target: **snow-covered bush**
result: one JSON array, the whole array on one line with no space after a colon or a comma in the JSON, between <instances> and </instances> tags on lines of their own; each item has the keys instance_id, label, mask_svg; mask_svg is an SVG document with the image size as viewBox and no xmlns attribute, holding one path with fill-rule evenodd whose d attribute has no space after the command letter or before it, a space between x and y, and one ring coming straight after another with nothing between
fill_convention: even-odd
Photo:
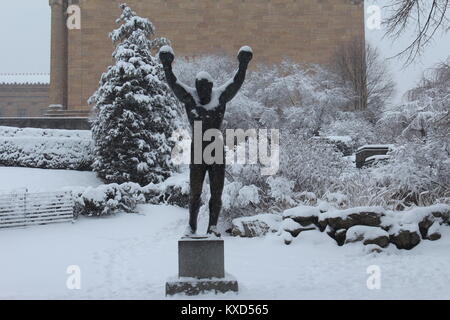
<instances>
[{"instance_id":1,"label":"snow-covered bush","mask_svg":"<svg viewBox=\"0 0 450 320\"><path fill-rule=\"evenodd\" d=\"M339 137L350 137L348 144L354 153L358 147L365 145L379 143L380 139L378 136L375 126L371 123L363 118L362 113L352 112L341 112L335 120L329 123L322 128L321 135L328 137L338 136Z\"/></svg>"},{"instance_id":2,"label":"snow-covered bush","mask_svg":"<svg viewBox=\"0 0 450 320\"><path fill-rule=\"evenodd\" d=\"M398 192L398 197L405 200L409 204L413 203L423 205L431 204L438 200L450 197L450 129L450 103L450 63L446 62L431 70L431 75L425 75L419 85L408 93L408 101L404 104L388 109L378 123L378 129L395 142L397 146L391 154L391 159L386 166L380 167L376 172L376 176L381 178L384 185Z\"/></svg>"},{"instance_id":3,"label":"snow-covered bush","mask_svg":"<svg viewBox=\"0 0 450 320\"><path fill-rule=\"evenodd\" d=\"M157 184L152 184L142 187L138 184L130 182L122 184L108 184L95 187L90 187L86 189L73 190L75 202L75 213L78 215L93 216L101 216L110 215L119 212L134 212L137 205L142 203L157 204L165 204L174 205L188 209L189 197L189 186L188 175L185 173L174 175L161 183Z\"/></svg>"},{"instance_id":4,"label":"snow-covered bush","mask_svg":"<svg viewBox=\"0 0 450 320\"><path fill-rule=\"evenodd\" d=\"M244 95L263 106L260 111L259 121L264 127L306 131L310 134L319 134L323 126L334 120L338 111L343 109L347 102L344 97L342 88L337 85L329 71L317 65L301 65L288 61L271 67L263 66L249 75L248 82L243 89Z\"/></svg>"},{"instance_id":5,"label":"snow-covered bush","mask_svg":"<svg viewBox=\"0 0 450 320\"><path fill-rule=\"evenodd\" d=\"M21 128L7 127L0 127L0 166L30 167L31 168L84 170L90 170L93 160L92 152L93 144L90 131L84 130L66 130Z\"/></svg>"},{"instance_id":6,"label":"snow-covered bush","mask_svg":"<svg viewBox=\"0 0 450 320\"><path fill-rule=\"evenodd\" d=\"M102 75L99 88L90 100L94 107L96 116L92 124L93 137L95 142L95 161L92 169L105 181L117 183L134 182L144 185L154 182L160 182L169 177L173 169L170 159L173 142L169 140L176 127L176 120L179 116L179 105L165 82L163 69L158 59L151 54L153 50L169 42L163 38L147 39L155 35L155 29L152 23L147 19L137 16L126 4L121 5L123 12L117 22L123 24L109 35L116 46L113 56L115 63Z\"/></svg>"},{"instance_id":7,"label":"snow-covered bush","mask_svg":"<svg viewBox=\"0 0 450 320\"><path fill-rule=\"evenodd\" d=\"M275 201L280 203L283 207L295 204L294 198L294 192L295 182L286 178L281 176L277 177L270 176L267 180L269 186L269 190L268 190L270 197L274 199Z\"/></svg>"},{"instance_id":8,"label":"snow-covered bush","mask_svg":"<svg viewBox=\"0 0 450 320\"><path fill-rule=\"evenodd\" d=\"M449 153L446 149L446 141L436 142L410 142L404 145L398 147L390 154L391 158L386 166L381 166L374 170L374 174L381 178L378 181L392 190L396 190L395 198L404 200L404 205L408 206L412 204L421 205L430 205L434 203L438 200L442 201L450 199L450 160Z\"/></svg>"},{"instance_id":9,"label":"snow-covered bush","mask_svg":"<svg viewBox=\"0 0 450 320\"><path fill-rule=\"evenodd\" d=\"M158 184L150 184L142 188L145 196L147 203L156 204L164 204L173 205L184 208L189 208L189 176L186 171L178 174L175 174L164 181Z\"/></svg>"},{"instance_id":10,"label":"snow-covered bush","mask_svg":"<svg viewBox=\"0 0 450 320\"><path fill-rule=\"evenodd\" d=\"M333 189L333 186L337 185L340 177L349 165L343 158L341 154L334 145L327 141L316 137L310 137L300 132L289 133L283 131L280 149L280 174L290 180L294 182L294 190L298 192L310 191L314 192L317 196L321 197L328 191Z\"/></svg>"},{"instance_id":11,"label":"snow-covered bush","mask_svg":"<svg viewBox=\"0 0 450 320\"><path fill-rule=\"evenodd\" d=\"M230 223L235 217L250 216L256 213L260 213L264 211L262 208L264 206L261 197L262 189L257 186L252 184L246 185L240 180L231 181L226 178L222 198L222 206L221 219L225 221L225 223ZM202 201L204 204L201 208L202 212L209 210L207 205L210 197L209 183L205 185L205 187L202 196Z\"/></svg>"},{"instance_id":12,"label":"snow-covered bush","mask_svg":"<svg viewBox=\"0 0 450 320\"><path fill-rule=\"evenodd\" d=\"M133 212L139 203L145 203L145 197L142 189L137 183L125 183L123 184L114 184L102 185L96 188L90 187L82 191L76 192L74 196L75 200L75 215L98 216L110 215L119 211L128 212Z\"/></svg>"}]
</instances>

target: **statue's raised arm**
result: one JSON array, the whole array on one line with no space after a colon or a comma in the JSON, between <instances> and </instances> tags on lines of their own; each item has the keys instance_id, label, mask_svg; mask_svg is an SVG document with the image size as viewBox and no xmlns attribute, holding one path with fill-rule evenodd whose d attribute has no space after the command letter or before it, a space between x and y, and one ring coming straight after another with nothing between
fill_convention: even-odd
<instances>
[{"instance_id":1,"label":"statue's raised arm","mask_svg":"<svg viewBox=\"0 0 450 320\"><path fill-rule=\"evenodd\" d=\"M248 46L243 46L239 51L238 56L239 64L239 68L235 75L233 79L232 79L224 85L222 89L222 93L220 97L220 103L226 103L232 100L235 96L241 87L245 79L247 69L249 62L253 59L253 54L252 49Z\"/></svg>"},{"instance_id":2,"label":"statue's raised arm","mask_svg":"<svg viewBox=\"0 0 450 320\"><path fill-rule=\"evenodd\" d=\"M181 102L186 104L193 103L194 99L187 89L188 87L180 82L179 82L172 69L172 64L174 60L174 52L170 46L162 46L159 52L159 57L164 69L165 74L167 82L170 87L176 96Z\"/></svg>"}]
</instances>

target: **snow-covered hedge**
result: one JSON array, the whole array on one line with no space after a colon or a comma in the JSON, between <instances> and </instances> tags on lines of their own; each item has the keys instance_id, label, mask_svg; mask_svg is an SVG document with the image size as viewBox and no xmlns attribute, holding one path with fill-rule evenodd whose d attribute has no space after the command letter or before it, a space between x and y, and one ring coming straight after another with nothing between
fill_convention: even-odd
<instances>
[{"instance_id":1,"label":"snow-covered hedge","mask_svg":"<svg viewBox=\"0 0 450 320\"><path fill-rule=\"evenodd\" d=\"M90 131L84 130L66 130L21 128L7 127L0 127L0 166L8 166L38 168L55 169L90 170L93 159L91 152L92 150L92 141Z\"/></svg>"},{"instance_id":2,"label":"snow-covered hedge","mask_svg":"<svg viewBox=\"0 0 450 320\"><path fill-rule=\"evenodd\" d=\"M81 191L75 193L75 215L96 216L110 215L119 211L132 212L136 209L137 204L141 203L145 203L145 197L142 189L138 184L132 183L126 183L121 185L115 184L102 185L96 188L90 187L85 190Z\"/></svg>"},{"instance_id":3,"label":"snow-covered hedge","mask_svg":"<svg viewBox=\"0 0 450 320\"><path fill-rule=\"evenodd\" d=\"M148 203L155 204L159 204L163 203L187 208L189 197L189 185L185 175L174 175L162 183L158 184L152 184L142 187L136 183L112 184L102 185L94 188L90 187L86 189L74 190L75 206L75 215L98 216L110 215L119 212L134 212L138 204Z\"/></svg>"}]
</instances>

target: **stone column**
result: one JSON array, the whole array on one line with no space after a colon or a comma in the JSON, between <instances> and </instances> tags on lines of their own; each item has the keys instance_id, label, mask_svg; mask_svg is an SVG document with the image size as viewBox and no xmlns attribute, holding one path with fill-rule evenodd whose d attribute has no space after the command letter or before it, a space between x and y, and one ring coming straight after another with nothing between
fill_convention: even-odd
<instances>
[{"instance_id":1,"label":"stone column","mask_svg":"<svg viewBox=\"0 0 450 320\"><path fill-rule=\"evenodd\" d=\"M66 20L67 0L49 0L49 4L51 7L51 67L50 90L50 106L52 110L59 109L65 110L67 107L67 69L68 71L67 31Z\"/></svg>"}]
</instances>

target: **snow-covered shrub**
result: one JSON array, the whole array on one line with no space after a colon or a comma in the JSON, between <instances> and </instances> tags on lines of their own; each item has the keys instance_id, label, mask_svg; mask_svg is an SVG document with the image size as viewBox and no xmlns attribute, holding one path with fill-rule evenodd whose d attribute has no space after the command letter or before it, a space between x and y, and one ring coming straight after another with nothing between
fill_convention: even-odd
<instances>
[{"instance_id":1,"label":"snow-covered shrub","mask_svg":"<svg viewBox=\"0 0 450 320\"><path fill-rule=\"evenodd\" d=\"M164 181L158 184L150 184L142 188L145 195L147 203L156 204L165 204L178 206L184 208L189 208L189 176L186 171L181 173L173 175Z\"/></svg>"},{"instance_id":2,"label":"snow-covered shrub","mask_svg":"<svg viewBox=\"0 0 450 320\"><path fill-rule=\"evenodd\" d=\"M74 195L75 203L75 213L78 215L95 216L101 216L113 214L120 211L127 212L134 212L137 205L142 203L157 204L165 204L174 205L188 209L189 199L189 178L186 172L179 174L175 174L159 184L152 184L142 187L138 184L130 182L122 184L107 184L96 187L91 187L84 189L72 190Z\"/></svg>"},{"instance_id":3,"label":"snow-covered shrub","mask_svg":"<svg viewBox=\"0 0 450 320\"><path fill-rule=\"evenodd\" d=\"M450 129L450 70L449 63L445 63L432 70L430 75L425 75L419 85L408 93L408 101L404 104L392 108L386 111L384 115L377 124L379 130L392 139L398 145L391 154L391 159L386 166L381 167L375 171L376 176L382 179L382 183L398 193L397 198L404 199L409 204L413 203L421 205L431 204L438 200L450 197Z\"/></svg>"},{"instance_id":4,"label":"snow-covered shrub","mask_svg":"<svg viewBox=\"0 0 450 320\"><path fill-rule=\"evenodd\" d=\"M349 165L343 158L341 153L337 150L335 146L329 142L315 137L310 137L300 132L288 133L290 132L283 132L281 141L280 152L280 174L290 180L294 182L294 191L300 192L307 191L313 191L317 196L321 197L338 183L340 177Z\"/></svg>"},{"instance_id":5,"label":"snow-covered shrub","mask_svg":"<svg viewBox=\"0 0 450 320\"><path fill-rule=\"evenodd\" d=\"M378 183L395 192L393 199L403 200L405 206L409 206L413 204L420 205L430 205L434 203L438 200L443 201L450 198L450 157L445 145L446 141L436 142L419 142L415 143L411 142L398 147L390 154L391 158L386 165L381 166L373 170L375 176L379 177Z\"/></svg>"},{"instance_id":6,"label":"snow-covered shrub","mask_svg":"<svg viewBox=\"0 0 450 320\"><path fill-rule=\"evenodd\" d=\"M269 67L263 65L256 71L249 74L247 82L241 93L253 101L257 101L261 106L258 118L261 126L271 128L283 128L291 130L296 130L300 129L311 134L318 134L323 126L334 120L338 111L344 108L347 102L344 97L342 88L337 85L329 71L317 65L299 65L285 60L282 64Z\"/></svg>"},{"instance_id":7,"label":"snow-covered shrub","mask_svg":"<svg viewBox=\"0 0 450 320\"><path fill-rule=\"evenodd\" d=\"M145 197L142 189L138 184L132 183L126 183L122 184L114 184L102 185L96 188L90 187L75 194L75 215L100 216L109 215L120 211L129 212L133 212L139 203L145 203Z\"/></svg>"},{"instance_id":8,"label":"snow-covered shrub","mask_svg":"<svg viewBox=\"0 0 450 320\"><path fill-rule=\"evenodd\" d=\"M95 160L93 168L101 178L108 182L120 183L127 182L134 182L144 185L154 182L160 182L169 177L173 169L170 159L173 142L169 140L176 127L176 121L179 117L179 105L165 82L163 69L157 57L151 54L153 50L169 42L163 38L147 39L155 35L155 28L149 20L139 17L125 3L121 7L123 12L117 23L122 23L120 27L113 31L110 36L116 47L113 56L115 63L102 75L99 88L90 100L94 107L96 116L92 124L93 137L95 142Z\"/></svg>"},{"instance_id":9,"label":"snow-covered shrub","mask_svg":"<svg viewBox=\"0 0 450 320\"><path fill-rule=\"evenodd\" d=\"M0 127L0 166L30 167L31 168L84 170L90 170L93 160L92 152L93 144L90 131L84 130L68 130L20 128L8 127Z\"/></svg>"},{"instance_id":10,"label":"snow-covered shrub","mask_svg":"<svg viewBox=\"0 0 450 320\"><path fill-rule=\"evenodd\" d=\"M284 177L276 177L270 176L267 180L269 187L268 191L271 198L278 202L283 206L295 205L294 196L294 192L295 182Z\"/></svg>"},{"instance_id":11,"label":"snow-covered shrub","mask_svg":"<svg viewBox=\"0 0 450 320\"><path fill-rule=\"evenodd\" d=\"M380 142L380 138L378 136L374 125L368 121L364 119L360 113L348 112L341 112L335 120L324 126L321 135L326 136L343 136L350 137L348 143L354 153L358 147L368 144L375 144Z\"/></svg>"},{"instance_id":12,"label":"snow-covered shrub","mask_svg":"<svg viewBox=\"0 0 450 320\"><path fill-rule=\"evenodd\" d=\"M233 218L244 216L254 215L255 213L259 213L263 211L260 207L261 201L261 197L260 195L261 189L254 185L245 185L240 181L231 181L227 180L226 179L222 197L222 217L227 223L231 222ZM210 196L209 189L209 185L208 183L206 190L203 194L202 198L204 203L207 204ZM203 205L202 210L207 210L207 206Z\"/></svg>"}]
</instances>

